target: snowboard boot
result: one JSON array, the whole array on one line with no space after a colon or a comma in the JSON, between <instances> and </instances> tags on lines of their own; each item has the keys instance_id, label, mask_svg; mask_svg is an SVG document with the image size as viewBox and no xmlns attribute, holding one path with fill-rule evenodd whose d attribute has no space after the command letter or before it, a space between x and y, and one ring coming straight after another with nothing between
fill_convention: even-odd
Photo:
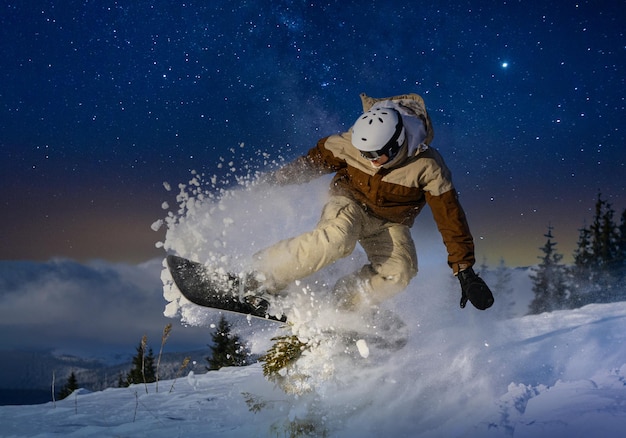
<instances>
[{"instance_id":1,"label":"snowboard boot","mask_svg":"<svg viewBox=\"0 0 626 438\"><path fill-rule=\"evenodd\" d=\"M247 273L238 281L238 291L239 301L247 304L258 310L260 312L269 313L268 310L271 304L271 298L269 293L263 283L263 275L255 272Z\"/></svg>"}]
</instances>

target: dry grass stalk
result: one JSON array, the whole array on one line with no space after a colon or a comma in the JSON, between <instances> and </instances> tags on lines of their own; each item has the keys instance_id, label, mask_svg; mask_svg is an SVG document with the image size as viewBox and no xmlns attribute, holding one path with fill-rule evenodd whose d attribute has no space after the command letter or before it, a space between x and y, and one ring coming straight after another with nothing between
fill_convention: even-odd
<instances>
[{"instance_id":1,"label":"dry grass stalk","mask_svg":"<svg viewBox=\"0 0 626 438\"><path fill-rule=\"evenodd\" d=\"M162 340L160 349L157 361L156 370L156 392L158 392L159 376L159 369L164 346L171 332L172 327L172 323L168 323L165 327L162 336Z\"/></svg>"}]
</instances>

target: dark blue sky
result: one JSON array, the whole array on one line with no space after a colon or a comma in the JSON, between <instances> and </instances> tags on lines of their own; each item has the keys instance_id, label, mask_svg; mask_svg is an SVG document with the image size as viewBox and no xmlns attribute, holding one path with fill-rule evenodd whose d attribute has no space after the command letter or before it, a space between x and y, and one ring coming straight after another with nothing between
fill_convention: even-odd
<instances>
[{"instance_id":1,"label":"dark blue sky","mask_svg":"<svg viewBox=\"0 0 626 438\"><path fill-rule=\"evenodd\" d=\"M2 1L0 17L0 145L2 149L0 206L3 212L0 259L46 260L52 257L141 261L163 253L153 247L160 236L149 225L164 214L160 204L169 198L161 182L185 182L191 169L211 174L224 172L219 160L232 161L241 174L279 157L291 159L311 148L319 137L347 129L360 113L359 92L378 97L414 92L424 97L435 127L435 146L440 150L452 171L475 236L490 257L504 257L514 263L534 263L549 222L566 257L577 240L577 230L589 218L599 190L619 212L626 207L625 160L626 40L624 30L626 7L622 2L574 1L440 1L436 2L278 1L28 1Z\"/></svg>"}]
</instances>

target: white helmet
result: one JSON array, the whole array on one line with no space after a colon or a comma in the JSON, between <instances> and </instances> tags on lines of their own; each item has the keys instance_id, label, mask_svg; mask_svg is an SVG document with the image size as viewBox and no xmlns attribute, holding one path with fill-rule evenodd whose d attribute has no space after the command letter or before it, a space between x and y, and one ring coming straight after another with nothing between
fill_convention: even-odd
<instances>
[{"instance_id":1,"label":"white helmet","mask_svg":"<svg viewBox=\"0 0 626 438\"><path fill-rule=\"evenodd\" d=\"M401 116L394 108L374 107L359 117L352 128L352 144L361 151L362 156L370 160L375 160L383 155L387 155L390 160L394 158L402 146L406 137Z\"/></svg>"}]
</instances>

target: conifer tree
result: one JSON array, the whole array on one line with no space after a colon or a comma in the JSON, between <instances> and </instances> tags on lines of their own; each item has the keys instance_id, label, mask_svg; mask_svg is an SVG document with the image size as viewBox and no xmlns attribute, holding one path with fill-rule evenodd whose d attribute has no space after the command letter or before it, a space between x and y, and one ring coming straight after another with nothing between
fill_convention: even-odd
<instances>
[{"instance_id":1,"label":"conifer tree","mask_svg":"<svg viewBox=\"0 0 626 438\"><path fill-rule=\"evenodd\" d=\"M591 230L584 226L579 232L579 237L577 246L574 252L574 264L571 268L570 273L572 280L572 286L571 295L569 299L570 307L574 308L581 307L589 302L591 293L592 286L595 282L597 278L597 272L595 269L595 262L592 247Z\"/></svg>"},{"instance_id":2,"label":"conifer tree","mask_svg":"<svg viewBox=\"0 0 626 438\"><path fill-rule=\"evenodd\" d=\"M564 265L560 263L563 256L556 251L557 242L553 242L554 237L552 234L553 227L548 225L548 233L544 235L547 239L546 243L541 249L543 256L540 256L541 262L533 271L532 275L534 298L529 307L529 313L536 314L560 309L565 307L568 292L567 277L567 272Z\"/></svg>"},{"instance_id":3,"label":"conifer tree","mask_svg":"<svg viewBox=\"0 0 626 438\"><path fill-rule=\"evenodd\" d=\"M572 306L577 307L594 302L607 302L624 299L624 292L618 292L621 287L620 280L624 278L623 237L626 232L626 225L622 225L626 219L622 215L622 223L618 228L614 221L614 211L611 205L599 194L595 205L594 216L591 226L579 230L579 239L574 255L574 265L571 271L574 286L571 302Z\"/></svg>"},{"instance_id":4,"label":"conifer tree","mask_svg":"<svg viewBox=\"0 0 626 438\"><path fill-rule=\"evenodd\" d=\"M212 356L206 358L209 364L206 370L217 370L223 367L230 366L243 366L247 364L247 360L250 354L249 350L242 343L239 336L231 334L231 326L227 321L223 314L222 314L215 333L211 334L213 343L212 350Z\"/></svg>"},{"instance_id":5,"label":"conifer tree","mask_svg":"<svg viewBox=\"0 0 626 438\"><path fill-rule=\"evenodd\" d=\"M626 209L624 209L621 214L620 223L617 229L616 250L615 249L616 256L614 262L614 276L613 276L616 286L616 300L625 301L626 299L626 219Z\"/></svg>"},{"instance_id":6,"label":"conifer tree","mask_svg":"<svg viewBox=\"0 0 626 438\"><path fill-rule=\"evenodd\" d=\"M61 400L67 397L72 394L75 390L79 388L76 376L74 372L72 371L65 385L61 389L57 395L58 399Z\"/></svg>"},{"instance_id":7,"label":"conifer tree","mask_svg":"<svg viewBox=\"0 0 626 438\"><path fill-rule=\"evenodd\" d=\"M622 274L620 280L626 280L626 209L624 209L621 216L620 224L618 230L617 251L618 265L618 269Z\"/></svg>"},{"instance_id":8,"label":"conifer tree","mask_svg":"<svg viewBox=\"0 0 626 438\"><path fill-rule=\"evenodd\" d=\"M487 264L487 260L486 257L483 257L482 261L479 267L478 268L478 273L484 278L488 276L490 272L489 268Z\"/></svg>"},{"instance_id":9,"label":"conifer tree","mask_svg":"<svg viewBox=\"0 0 626 438\"><path fill-rule=\"evenodd\" d=\"M133 369L127 374L125 387L132 384L149 383L155 382L156 380L155 358L152 349L147 347L146 343L146 339L144 336L136 349L137 353L132 360Z\"/></svg>"},{"instance_id":10,"label":"conifer tree","mask_svg":"<svg viewBox=\"0 0 626 438\"><path fill-rule=\"evenodd\" d=\"M502 309L502 315L506 318L511 318L515 316L515 312L514 310L516 302L514 296L514 291L511 285L511 273L509 269L506 265L505 260L501 257L499 264L494 273L495 281L493 291L504 304L500 304L500 308Z\"/></svg>"}]
</instances>

